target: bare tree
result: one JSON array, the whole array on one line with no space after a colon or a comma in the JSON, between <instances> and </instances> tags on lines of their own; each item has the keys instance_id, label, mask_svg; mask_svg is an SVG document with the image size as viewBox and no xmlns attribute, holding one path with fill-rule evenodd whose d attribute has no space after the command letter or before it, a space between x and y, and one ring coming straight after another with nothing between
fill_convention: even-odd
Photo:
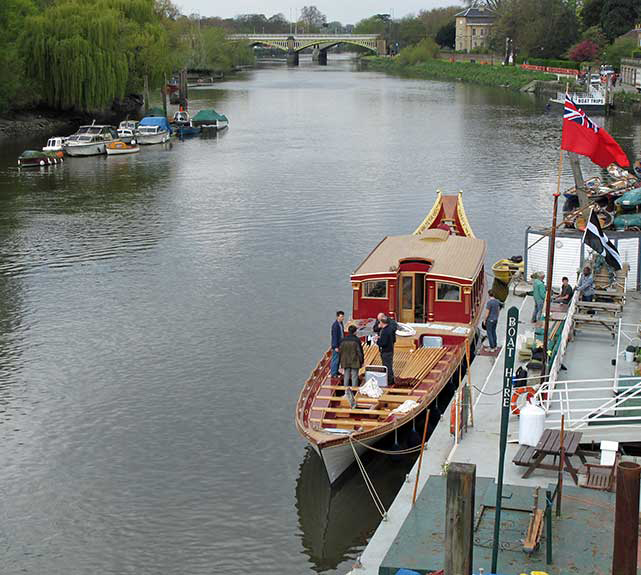
<instances>
[{"instance_id":1,"label":"bare tree","mask_svg":"<svg viewBox=\"0 0 641 575\"><path fill-rule=\"evenodd\" d=\"M326 16L320 12L320 10L316 6L312 5L310 6L304 6L301 10L300 17L300 21L304 22L306 26L310 31L318 29L322 27L326 22Z\"/></svg>"}]
</instances>

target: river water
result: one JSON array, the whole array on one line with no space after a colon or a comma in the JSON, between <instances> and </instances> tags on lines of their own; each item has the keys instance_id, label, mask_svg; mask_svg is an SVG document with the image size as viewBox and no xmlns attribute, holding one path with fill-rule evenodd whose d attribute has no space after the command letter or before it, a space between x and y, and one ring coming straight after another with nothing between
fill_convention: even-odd
<instances>
[{"instance_id":1,"label":"river water","mask_svg":"<svg viewBox=\"0 0 641 575\"><path fill-rule=\"evenodd\" d=\"M329 341L329 328L336 308L350 309L349 274L384 235L410 233L432 204L437 187L451 193L463 188L467 213L476 234L488 240L489 261L523 252L524 226L549 222L558 159L560 117L529 96L460 84L400 79L355 69L347 60L318 67L303 59L299 68L273 67L246 72L213 88L191 92L191 108L213 107L229 115L231 128L216 139L196 139L148 148L128 157L71 158L62 167L19 173L15 167L17 155L25 148L43 145L45 138L0 144L0 547L4 574L263 574L346 573L380 520L357 471L330 490L319 461L296 433L293 419L298 390ZM388 506L413 462L373 457L367 468ZM624 115L607 124L633 158L639 153L639 125Z\"/></svg>"}]
</instances>

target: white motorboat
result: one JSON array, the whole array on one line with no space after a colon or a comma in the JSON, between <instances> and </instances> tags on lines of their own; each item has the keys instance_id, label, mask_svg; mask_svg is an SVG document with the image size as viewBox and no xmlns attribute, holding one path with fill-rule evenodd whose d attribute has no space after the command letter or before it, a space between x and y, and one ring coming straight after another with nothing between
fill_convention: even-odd
<instances>
[{"instance_id":1,"label":"white motorboat","mask_svg":"<svg viewBox=\"0 0 641 575\"><path fill-rule=\"evenodd\" d=\"M117 131L118 135L118 139L122 142L127 143L125 144L135 143L135 132L128 128L119 128Z\"/></svg>"},{"instance_id":2,"label":"white motorboat","mask_svg":"<svg viewBox=\"0 0 641 575\"><path fill-rule=\"evenodd\" d=\"M105 154L105 143L116 140L118 135L110 126L104 125L96 125L95 122L90 125L81 126L76 133L66 139L63 145L63 149L68 156L85 156Z\"/></svg>"},{"instance_id":3,"label":"white motorboat","mask_svg":"<svg viewBox=\"0 0 641 575\"><path fill-rule=\"evenodd\" d=\"M117 132L119 140L128 144L132 142L135 138L135 133L137 129L138 125L138 121L128 120L120 122Z\"/></svg>"},{"instance_id":4,"label":"white motorboat","mask_svg":"<svg viewBox=\"0 0 641 575\"><path fill-rule=\"evenodd\" d=\"M53 137L48 139L47 144L41 149L45 152L63 152L63 145L66 140L66 137Z\"/></svg>"},{"instance_id":5,"label":"white motorboat","mask_svg":"<svg viewBox=\"0 0 641 575\"><path fill-rule=\"evenodd\" d=\"M147 145L164 143L168 141L170 136L168 131L164 130L158 126L141 126L137 132L137 143L141 145Z\"/></svg>"},{"instance_id":6,"label":"white motorboat","mask_svg":"<svg viewBox=\"0 0 641 575\"><path fill-rule=\"evenodd\" d=\"M172 129L166 117L154 116L150 116L142 119L138 126L136 133L136 142L141 145L160 144L168 141L172 132Z\"/></svg>"}]
</instances>

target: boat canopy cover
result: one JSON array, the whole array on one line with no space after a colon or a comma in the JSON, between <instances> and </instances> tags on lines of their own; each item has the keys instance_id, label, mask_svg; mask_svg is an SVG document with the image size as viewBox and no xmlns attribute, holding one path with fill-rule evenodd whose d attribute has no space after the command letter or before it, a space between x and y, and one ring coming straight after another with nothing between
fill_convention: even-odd
<instances>
[{"instance_id":1,"label":"boat canopy cover","mask_svg":"<svg viewBox=\"0 0 641 575\"><path fill-rule=\"evenodd\" d=\"M48 157L48 154L46 152L38 150L26 150L19 156L22 158L29 158Z\"/></svg>"},{"instance_id":2,"label":"boat canopy cover","mask_svg":"<svg viewBox=\"0 0 641 575\"><path fill-rule=\"evenodd\" d=\"M163 116L164 117L145 117L139 122L139 127L148 126L157 126L171 133L172 129L167 118Z\"/></svg>"},{"instance_id":3,"label":"boat canopy cover","mask_svg":"<svg viewBox=\"0 0 641 575\"><path fill-rule=\"evenodd\" d=\"M198 112L194 117L193 115L192 121L197 122L205 122L228 121L225 115L218 114L214 109L203 109Z\"/></svg>"},{"instance_id":4,"label":"boat canopy cover","mask_svg":"<svg viewBox=\"0 0 641 575\"><path fill-rule=\"evenodd\" d=\"M419 235L403 236L388 236L374 249L355 271L352 277L373 274L395 273L400 261L406 259L425 259L433 264L428 272L432 275L438 275L473 280L482 266L485 257L486 245L484 240L447 234L444 230L431 229Z\"/></svg>"}]
</instances>

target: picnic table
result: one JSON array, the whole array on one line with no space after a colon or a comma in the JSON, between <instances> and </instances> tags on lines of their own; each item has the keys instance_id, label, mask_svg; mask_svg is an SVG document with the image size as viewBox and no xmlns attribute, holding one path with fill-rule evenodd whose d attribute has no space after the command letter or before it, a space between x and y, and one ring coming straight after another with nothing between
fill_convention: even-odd
<instances>
[{"instance_id":1,"label":"picnic table","mask_svg":"<svg viewBox=\"0 0 641 575\"><path fill-rule=\"evenodd\" d=\"M537 468L557 471L559 467L558 460L561 454L560 439L560 430L545 429L536 447L522 445L513 460L514 465L529 467L521 477L528 478ZM578 469L571 463L571 457L578 456L584 465L586 463L584 455L579 449L580 440L582 436L581 432L565 431L564 436L564 467L570 474L578 486ZM548 455L554 457L554 463L543 462Z\"/></svg>"}]
</instances>

